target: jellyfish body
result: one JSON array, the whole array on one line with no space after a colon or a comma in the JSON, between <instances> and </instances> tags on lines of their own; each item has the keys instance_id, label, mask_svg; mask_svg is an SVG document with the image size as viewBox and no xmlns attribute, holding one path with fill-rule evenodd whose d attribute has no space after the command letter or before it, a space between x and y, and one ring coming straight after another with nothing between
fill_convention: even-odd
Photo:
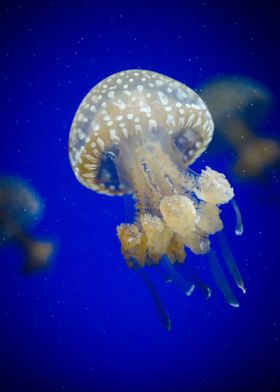
<instances>
[{"instance_id":1,"label":"jellyfish body","mask_svg":"<svg viewBox=\"0 0 280 392\"><path fill-rule=\"evenodd\" d=\"M41 218L43 210L42 203L38 194L24 181L17 177L7 177L0 178L0 245L4 245L10 243L15 243L22 247L26 256L23 268L23 272L30 272L47 267L54 249L53 244L49 241L34 239L30 233L32 229Z\"/></svg>"},{"instance_id":2,"label":"jellyfish body","mask_svg":"<svg viewBox=\"0 0 280 392\"><path fill-rule=\"evenodd\" d=\"M178 81L154 72L142 70L129 70L112 75L95 86L82 101L76 113L72 124L69 141L70 162L77 179L88 188L107 195L121 195L127 193L132 193L136 203L136 218L134 224L122 224L117 227L117 234L120 240L122 253L129 267L133 267L136 261L140 266L159 264L165 256L171 264L185 261L187 248L196 254L207 254L210 249L209 236L223 229L223 224L220 218L220 205L227 203L233 198L234 192L224 175L208 167L198 176L187 170L190 164L196 160L207 147L213 136L213 120L204 102L193 90Z\"/></svg>"},{"instance_id":3,"label":"jellyfish body","mask_svg":"<svg viewBox=\"0 0 280 392\"><path fill-rule=\"evenodd\" d=\"M213 117L216 128L227 140L237 152L237 160L233 170L238 176L247 177L257 177L262 175L266 169L271 167L280 161L280 147L279 143L271 138L266 138L258 136L258 128L266 116L272 103L272 97L269 91L265 87L250 79L242 77L236 78L228 76L208 82L201 90L201 95L207 104Z\"/></svg>"}]
</instances>

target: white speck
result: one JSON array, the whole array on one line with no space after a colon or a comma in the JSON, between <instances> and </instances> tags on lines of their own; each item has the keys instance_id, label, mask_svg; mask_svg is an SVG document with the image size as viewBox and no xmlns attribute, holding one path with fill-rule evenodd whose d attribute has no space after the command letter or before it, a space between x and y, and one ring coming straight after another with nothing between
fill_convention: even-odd
<instances>
[{"instance_id":1,"label":"white speck","mask_svg":"<svg viewBox=\"0 0 280 392\"><path fill-rule=\"evenodd\" d=\"M182 105L180 102L177 102L176 105L176 107L180 108Z\"/></svg>"},{"instance_id":2,"label":"white speck","mask_svg":"<svg viewBox=\"0 0 280 392\"><path fill-rule=\"evenodd\" d=\"M152 129L156 129L157 127L157 122L153 119L149 119L148 124L148 128L150 132Z\"/></svg>"},{"instance_id":3,"label":"white speck","mask_svg":"<svg viewBox=\"0 0 280 392\"><path fill-rule=\"evenodd\" d=\"M127 138L128 136L128 129L126 128L122 128L122 132L125 137Z\"/></svg>"},{"instance_id":4,"label":"white speck","mask_svg":"<svg viewBox=\"0 0 280 392\"><path fill-rule=\"evenodd\" d=\"M187 98L188 97L186 93L180 88L178 88L177 91L177 95L178 99L183 100Z\"/></svg>"},{"instance_id":5,"label":"white speck","mask_svg":"<svg viewBox=\"0 0 280 392\"><path fill-rule=\"evenodd\" d=\"M95 131L97 131L101 128L100 127L98 123L95 123L93 127L94 132Z\"/></svg>"},{"instance_id":6,"label":"white speck","mask_svg":"<svg viewBox=\"0 0 280 392\"><path fill-rule=\"evenodd\" d=\"M167 125L175 127L176 123L175 122L174 116L170 114L167 115L167 119L166 121Z\"/></svg>"},{"instance_id":7,"label":"white speck","mask_svg":"<svg viewBox=\"0 0 280 392\"><path fill-rule=\"evenodd\" d=\"M172 110L172 107L170 106L166 106L164 107L165 111L169 111L168 112Z\"/></svg>"},{"instance_id":8,"label":"white speck","mask_svg":"<svg viewBox=\"0 0 280 392\"><path fill-rule=\"evenodd\" d=\"M124 116L120 115L115 118L119 121L120 121L124 118L122 117Z\"/></svg>"},{"instance_id":9,"label":"white speck","mask_svg":"<svg viewBox=\"0 0 280 392\"><path fill-rule=\"evenodd\" d=\"M163 105L167 105L169 101L167 97L163 92L159 91L158 94L159 97L161 102Z\"/></svg>"},{"instance_id":10,"label":"white speck","mask_svg":"<svg viewBox=\"0 0 280 392\"><path fill-rule=\"evenodd\" d=\"M151 111L151 107L149 106L144 106L146 107L142 107L141 106L140 111L146 113L150 113Z\"/></svg>"},{"instance_id":11,"label":"white speck","mask_svg":"<svg viewBox=\"0 0 280 392\"><path fill-rule=\"evenodd\" d=\"M137 88L138 91L141 92L145 89L144 88L142 85L138 85Z\"/></svg>"},{"instance_id":12,"label":"white speck","mask_svg":"<svg viewBox=\"0 0 280 392\"><path fill-rule=\"evenodd\" d=\"M104 115L103 117L104 121L108 121L112 119L111 118L107 112L106 111L102 111L106 113Z\"/></svg>"},{"instance_id":13,"label":"white speck","mask_svg":"<svg viewBox=\"0 0 280 392\"><path fill-rule=\"evenodd\" d=\"M115 102L113 102L114 105L118 107L122 110L126 108L127 105L126 104L123 100L119 99Z\"/></svg>"},{"instance_id":14,"label":"white speck","mask_svg":"<svg viewBox=\"0 0 280 392\"><path fill-rule=\"evenodd\" d=\"M164 83L160 80L156 80L155 83L158 87L162 86Z\"/></svg>"},{"instance_id":15,"label":"white speck","mask_svg":"<svg viewBox=\"0 0 280 392\"><path fill-rule=\"evenodd\" d=\"M127 116L127 117L129 120L133 119L134 115L135 114L129 113Z\"/></svg>"},{"instance_id":16,"label":"white speck","mask_svg":"<svg viewBox=\"0 0 280 392\"><path fill-rule=\"evenodd\" d=\"M97 111L96 110L96 107L93 105L90 106L90 111L93 112Z\"/></svg>"},{"instance_id":17,"label":"white speck","mask_svg":"<svg viewBox=\"0 0 280 392\"><path fill-rule=\"evenodd\" d=\"M113 141L115 141L119 142L120 140L120 138L118 137L115 129L110 129L109 131L110 135L110 139Z\"/></svg>"},{"instance_id":18,"label":"white speck","mask_svg":"<svg viewBox=\"0 0 280 392\"><path fill-rule=\"evenodd\" d=\"M107 96L109 97L107 98L114 98L115 94L115 92L114 91L110 91Z\"/></svg>"},{"instance_id":19,"label":"white speck","mask_svg":"<svg viewBox=\"0 0 280 392\"><path fill-rule=\"evenodd\" d=\"M80 140L84 140L86 138L86 134L82 131L83 130L79 128L77 131L78 137Z\"/></svg>"}]
</instances>

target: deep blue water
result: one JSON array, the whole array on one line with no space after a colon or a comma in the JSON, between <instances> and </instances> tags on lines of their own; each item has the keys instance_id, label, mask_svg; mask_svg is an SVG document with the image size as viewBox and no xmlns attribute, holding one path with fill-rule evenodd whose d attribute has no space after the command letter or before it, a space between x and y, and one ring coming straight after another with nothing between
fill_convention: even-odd
<instances>
[{"instance_id":1,"label":"deep blue water","mask_svg":"<svg viewBox=\"0 0 280 392\"><path fill-rule=\"evenodd\" d=\"M99 195L84 188L74 177L68 158L68 134L75 111L82 98L97 82L114 72L132 68L150 69L170 76L195 88L211 77L224 74L243 75L258 80L270 89L275 98L275 104L261 130L263 135L279 138L279 32L277 7L266 2L261 5L230 1L221 4L206 1L190 2L85 2L48 1L41 4L11 1L0 5L0 97L1 131L0 151L1 173L16 174L26 179L42 196L45 206L45 214L37 229L37 235L55 239L57 250L52 266L47 272L28 277L20 275L22 255L15 247L1 249L0 302L0 391L151 391L172 392L254 390L272 391L280 390L280 375L279 242L280 236L279 171L270 172L264 181L239 181L231 174L233 154L228 148L217 156L204 154L193 166L197 170L206 164L228 175L232 182L243 217L245 230L241 238L234 236L234 215L228 207L224 208L223 217L228 238L245 281L248 293L244 296L235 289L241 304L239 309L229 307L216 289L208 303L196 292L188 299L175 287L165 284L155 270L150 273L172 319L172 332L166 332L159 322L147 289L137 274L127 268L121 256L115 227L126 219L124 200ZM211 284L210 273L205 270L204 275ZM190 262L196 265L196 257L191 257Z\"/></svg>"}]
</instances>

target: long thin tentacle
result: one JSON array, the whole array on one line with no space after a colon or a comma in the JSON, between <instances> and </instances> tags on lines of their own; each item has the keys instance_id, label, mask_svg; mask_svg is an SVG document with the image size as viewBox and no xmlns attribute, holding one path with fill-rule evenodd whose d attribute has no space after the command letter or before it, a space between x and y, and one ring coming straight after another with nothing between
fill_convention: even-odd
<instances>
[{"instance_id":1,"label":"long thin tentacle","mask_svg":"<svg viewBox=\"0 0 280 392\"><path fill-rule=\"evenodd\" d=\"M166 256L164 256L161 260L160 265L166 270L168 274L171 278L175 285L183 291L187 296L191 295L195 287L195 285L191 282L185 279L181 274L177 272L170 262Z\"/></svg>"},{"instance_id":2,"label":"long thin tentacle","mask_svg":"<svg viewBox=\"0 0 280 392\"><path fill-rule=\"evenodd\" d=\"M237 204L234 198L233 200L232 198L231 203L231 204L235 212L236 218L235 234L239 236L240 236L243 234L244 228L242 220L241 213Z\"/></svg>"},{"instance_id":3,"label":"long thin tentacle","mask_svg":"<svg viewBox=\"0 0 280 392\"><path fill-rule=\"evenodd\" d=\"M162 302L159 294L154 285L146 273L143 268L140 267L135 265L134 269L138 272L137 273L145 284L153 300L156 310L159 319L161 323L167 331L171 331L171 321L169 316Z\"/></svg>"},{"instance_id":4,"label":"long thin tentacle","mask_svg":"<svg viewBox=\"0 0 280 392\"><path fill-rule=\"evenodd\" d=\"M226 300L231 306L235 307L239 307L239 303L233 293L227 281L226 277L222 268L215 254L211 249L208 255L209 255L209 261L210 267L214 281L218 288L224 296Z\"/></svg>"},{"instance_id":5,"label":"long thin tentacle","mask_svg":"<svg viewBox=\"0 0 280 392\"><path fill-rule=\"evenodd\" d=\"M241 289L244 294L246 293L246 290L241 274L231 251L225 235L222 231L218 233L217 234L221 249L226 265L234 280L237 286Z\"/></svg>"}]
</instances>

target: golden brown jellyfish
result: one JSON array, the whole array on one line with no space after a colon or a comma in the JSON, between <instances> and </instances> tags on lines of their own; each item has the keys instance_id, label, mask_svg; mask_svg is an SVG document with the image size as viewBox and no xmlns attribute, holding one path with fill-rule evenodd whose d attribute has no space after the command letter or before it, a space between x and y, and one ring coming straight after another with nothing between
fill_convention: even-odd
<instances>
[{"instance_id":1,"label":"golden brown jellyfish","mask_svg":"<svg viewBox=\"0 0 280 392\"><path fill-rule=\"evenodd\" d=\"M0 179L0 245L15 243L19 245L24 251L26 256L23 271L26 272L32 272L44 268L48 265L54 250L54 246L50 241L34 239L30 232L33 226L35 226L42 216L42 202L34 189L24 181L18 177L6 176Z\"/></svg>"},{"instance_id":2,"label":"golden brown jellyfish","mask_svg":"<svg viewBox=\"0 0 280 392\"><path fill-rule=\"evenodd\" d=\"M234 167L234 171L238 176L247 177L257 177L262 175L266 169L270 168L280 161L280 147L279 143L271 138L265 138L258 136L258 128L266 116L271 105L272 99L270 92L263 86L258 83L246 78L236 78L224 77L208 82L201 90L201 95L207 104L213 117L215 125L218 131L227 139L237 152L237 161Z\"/></svg>"},{"instance_id":3,"label":"golden brown jellyfish","mask_svg":"<svg viewBox=\"0 0 280 392\"><path fill-rule=\"evenodd\" d=\"M235 193L224 175L208 167L199 176L187 168L205 151L213 136L213 120L204 102L195 92L185 85L169 77L148 70L127 70L108 77L95 86L83 99L74 117L69 138L69 151L72 168L78 180L85 186L97 192L112 196L132 193L136 204L136 218L133 224L122 224L117 227L117 234L121 244L122 253L129 267L162 264L172 279L190 296L195 286L204 285L197 280L192 285L171 266L176 262L183 263L188 249L197 255L210 253L210 236L223 229L223 224L220 215L220 206L231 201ZM211 250L211 261L214 279L230 304L234 306L239 305L231 290L214 254ZM232 257L228 257L228 265L237 284L244 290L242 279Z\"/></svg>"}]
</instances>

